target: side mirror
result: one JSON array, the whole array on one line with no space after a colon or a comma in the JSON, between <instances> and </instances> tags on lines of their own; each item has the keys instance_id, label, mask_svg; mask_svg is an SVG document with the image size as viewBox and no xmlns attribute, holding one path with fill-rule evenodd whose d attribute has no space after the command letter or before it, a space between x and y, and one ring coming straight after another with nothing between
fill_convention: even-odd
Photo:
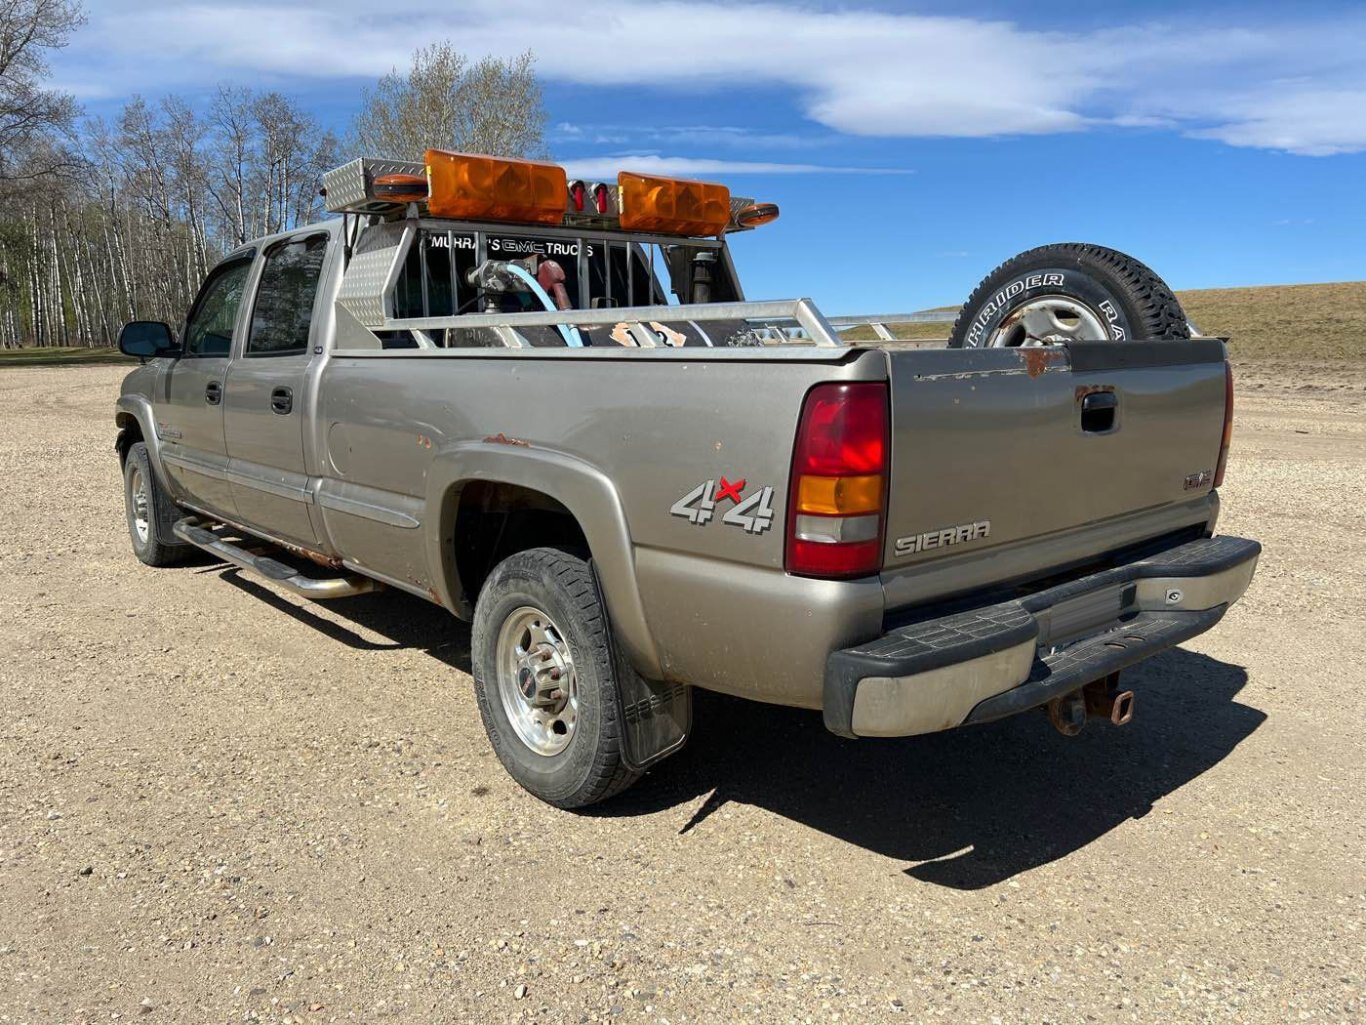
<instances>
[{"instance_id":1,"label":"side mirror","mask_svg":"<svg viewBox=\"0 0 1366 1025\"><path fill-rule=\"evenodd\" d=\"M143 359L179 355L179 351L169 326L163 322L143 321L133 321L126 324L121 331L118 344L120 350L123 354Z\"/></svg>"}]
</instances>

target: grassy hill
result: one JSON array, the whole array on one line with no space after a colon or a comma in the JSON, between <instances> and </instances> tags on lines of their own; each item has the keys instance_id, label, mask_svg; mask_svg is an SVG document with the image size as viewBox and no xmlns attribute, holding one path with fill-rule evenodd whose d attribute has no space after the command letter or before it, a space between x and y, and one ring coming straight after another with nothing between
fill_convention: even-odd
<instances>
[{"instance_id":1,"label":"grassy hill","mask_svg":"<svg viewBox=\"0 0 1366 1025\"><path fill-rule=\"evenodd\" d=\"M1206 335L1229 336L1231 359L1252 362L1268 359L1288 359L1308 361L1366 363L1366 282L1341 283L1183 291L1177 293L1186 313Z\"/></svg>"},{"instance_id":2,"label":"grassy hill","mask_svg":"<svg viewBox=\"0 0 1366 1025\"><path fill-rule=\"evenodd\" d=\"M1205 335L1230 337L1231 356L1238 362L1253 362L1271 359L1290 359L1298 361L1366 363L1366 282L1177 291L1187 315ZM897 336L910 340L943 338L949 333L949 324L916 324L896 328ZM871 329L858 328L844 334L851 341L868 341L875 337Z\"/></svg>"}]
</instances>

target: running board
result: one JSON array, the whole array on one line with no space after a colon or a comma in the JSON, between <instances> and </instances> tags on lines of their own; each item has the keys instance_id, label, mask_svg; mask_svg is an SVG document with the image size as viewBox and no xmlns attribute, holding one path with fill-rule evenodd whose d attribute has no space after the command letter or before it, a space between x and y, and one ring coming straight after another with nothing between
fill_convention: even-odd
<instances>
[{"instance_id":1,"label":"running board","mask_svg":"<svg viewBox=\"0 0 1366 1025\"><path fill-rule=\"evenodd\" d=\"M177 521L172 530L177 537L228 562L255 573L303 597L313 600L325 600L348 597L378 590L381 585L368 577L356 576L329 578L312 578L304 576L292 567L266 556L256 555L236 545L223 540L192 517Z\"/></svg>"}]
</instances>

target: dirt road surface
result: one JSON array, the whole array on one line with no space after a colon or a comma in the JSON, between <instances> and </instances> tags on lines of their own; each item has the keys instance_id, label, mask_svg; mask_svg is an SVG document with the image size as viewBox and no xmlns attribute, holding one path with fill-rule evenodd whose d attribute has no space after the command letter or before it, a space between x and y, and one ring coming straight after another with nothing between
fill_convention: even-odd
<instances>
[{"instance_id":1,"label":"dirt road surface","mask_svg":"<svg viewBox=\"0 0 1366 1025\"><path fill-rule=\"evenodd\" d=\"M393 593L313 606L207 561L159 572L135 562L125 533L110 414L121 370L100 367L0 372L3 545L0 552L0 1022L672 1022L788 1021L1113 1022L1339 1022L1366 1015L1366 761L1361 740L1366 672L1366 390L1289 383L1279 370L1242 390L1222 530L1262 539L1267 548L1254 587L1217 630L1125 676L1138 695L1135 723L1060 738L1040 714L911 742L846 742L825 733L818 716L702 695L692 744L622 798L588 815L557 812L526 795L501 772L480 727L468 674L468 629L434 606Z\"/></svg>"}]
</instances>

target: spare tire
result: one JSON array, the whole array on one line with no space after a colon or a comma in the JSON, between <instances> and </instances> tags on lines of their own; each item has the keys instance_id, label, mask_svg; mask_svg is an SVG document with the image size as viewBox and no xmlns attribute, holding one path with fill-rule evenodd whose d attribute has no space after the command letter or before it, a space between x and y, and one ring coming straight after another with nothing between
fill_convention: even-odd
<instances>
[{"instance_id":1,"label":"spare tire","mask_svg":"<svg viewBox=\"0 0 1366 1025\"><path fill-rule=\"evenodd\" d=\"M949 339L949 347L982 347L1056 344L1071 341L1175 339L1190 338L1190 328L1180 304L1166 284L1143 263L1118 251L1082 242L1044 245L1016 256L999 266L978 285L960 311Z\"/></svg>"}]
</instances>

